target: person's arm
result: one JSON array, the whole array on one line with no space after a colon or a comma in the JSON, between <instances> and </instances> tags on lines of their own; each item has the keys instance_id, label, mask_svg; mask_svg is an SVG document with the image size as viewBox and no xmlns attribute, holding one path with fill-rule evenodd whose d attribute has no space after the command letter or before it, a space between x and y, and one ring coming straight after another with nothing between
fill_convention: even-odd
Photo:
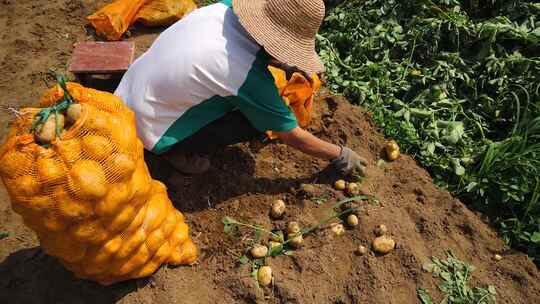
<instances>
[{"instance_id":1,"label":"person's arm","mask_svg":"<svg viewBox=\"0 0 540 304\"><path fill-rule=\"evenodd\" d=\"M296 127L288 131L282 132L274 132L284 143L301 151L312 156L331 160L335 168L342 173L345 174L357 173L361 175L366 175L367 160L361 157L357 153L346 147L341 147L320 139L299 127Z\"/></svg>"},{"instance_id":2,"label":"person's arm","mask_svg":"<svg viewBox=\"0 0 540 304\"><path fill-rule=\"evenodd\" d=\"M341 151L341 147L338 146L320 139L299 127L296 127L289 131L283 132L274 132L279 138L284 143L301 151L312 156L330 160L337 159L340 155Z\"/></svg>"}]
</instances>

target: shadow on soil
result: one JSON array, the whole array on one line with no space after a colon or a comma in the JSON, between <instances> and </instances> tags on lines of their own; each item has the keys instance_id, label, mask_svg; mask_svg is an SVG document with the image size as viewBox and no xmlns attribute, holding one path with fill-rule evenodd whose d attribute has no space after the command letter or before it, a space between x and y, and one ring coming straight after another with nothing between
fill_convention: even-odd
<instances>
[{"instance_id":1,"label":"shadow on soil","mask_svg":"<svg viewBox=\"0 0 540 304\"><path fill-rule=\"evenodd\" d=\"M102 286L93 282L77 279L54 258L45 254L39 247L20 250L9 255L0 265L0 303L33 303L114 303L129 293L137 289L137 285L146 284L147 280L133 280L108 286Z\"/></svg>"}]
</instances>

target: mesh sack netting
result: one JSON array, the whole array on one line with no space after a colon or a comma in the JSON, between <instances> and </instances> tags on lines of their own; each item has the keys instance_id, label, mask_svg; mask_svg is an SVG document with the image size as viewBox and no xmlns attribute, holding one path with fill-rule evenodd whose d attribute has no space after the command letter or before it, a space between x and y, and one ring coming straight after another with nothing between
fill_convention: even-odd
<instances>
[{"instance_id":1,"label":"mesh sack netting","mask_svg":"<svg viewBox=\"0 0 540 304\"><path fill-rule=\"evenodd\" d=\"M151 178L144 160L142 142L137 138L134 114L125 106L119 98L109 93L87 88L75 83L68 83L64 87L75 102L81 104L81 113L79 118L48 145L39 145L31 131L36 115L43 108L28 108L20 110L22 114L12 123L5 142L0 148L0 176L9 194L13 210L21 215L26 225L36 232L42 247L46 253L56 257L79 278L91 279L106 285L123 280L148 276L164 263L177 265L193 263L197 257L197 248L189 237L189 230L182 213L175 209L168 197L165 185ZM40 101L40 106L45 108L53 105L64 97L64 89L57 85L45 92Z\"/></svg>"}]
</instances>

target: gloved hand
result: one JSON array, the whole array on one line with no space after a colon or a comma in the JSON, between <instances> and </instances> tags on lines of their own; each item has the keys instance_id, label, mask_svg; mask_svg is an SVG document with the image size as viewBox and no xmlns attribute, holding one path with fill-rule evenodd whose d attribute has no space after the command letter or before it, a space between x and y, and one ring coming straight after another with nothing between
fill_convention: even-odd
<instances>
[{"instance_id":1,"label":"gloved hand","mask_svg":"<svg viewBox=\"0 0 540 304\"><path fill-rule=\"evenodd\" d=\"M332 163L337 170L344 175L356 173L364 177L366 173L366 167L368 163L367 160L361 157L351 149L346 147L342 147L341 152L339 157L332 162Z\"/></svg>"}]
</instances>

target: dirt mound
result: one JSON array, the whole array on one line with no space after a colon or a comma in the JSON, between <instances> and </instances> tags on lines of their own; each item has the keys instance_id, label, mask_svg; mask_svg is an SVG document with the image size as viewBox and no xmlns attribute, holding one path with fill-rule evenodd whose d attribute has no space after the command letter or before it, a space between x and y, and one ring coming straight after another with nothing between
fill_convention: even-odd
<instances>
[{"instance_id":1,"label":"dirt mound","mask_svg":"<svg viewBox=\"0 0 540 304\"><path fill-rule=\"evenodd\" d=\"M0 303L340 303L417 303L416 288L422 287L437 295L437 280L421 270L422 264L433 255L443 257L445 250L452 250L457 257L476 266L471 285L494 284L497 290L499 303L537 303L540 298L540 273L525 255L506 249L502 240L481 219L448 193L435 187L427 173L408 156L403 156L397 161L376 166L382 150L383 139L377 132L368 114L340 99L323 93L316 101L316 113L311 131L322 138L350 146L369 159L372 165L367 179L362 184L362 190L376 197L380 203L364 205L360 217L360 225L337 238L324 229L306 237L304 247L292 255L268 259L275 275L275 284L268 288L255 288L249 266L240 264L238 258L246 249L241 240L223 234L222 218L227 215L243 221L283 229L289 220L296 220L305 226L316 223L327 214L328 206L341 195L330 187L336 177L326 161L316 160L281 144L248 143L232 146L211 156L213 167L206 175L187 177L173 177L166 166L149 156L154 176L169 182L169 192L176 206L185 213L195 240L201 248L200 262L192 267L162 268L151 278L122 283L107 287L76 279L53 258L45 255L40 250L34 236L11 210L4 188L0 187L0 231L8 231L11 236L0 241ZM0 77L1 105L18 107L35 103L50 77L45 71L52 67L59 71L65 70L73 42L87 39L83 18L105 1L70 0L54 1L25 1L3 0L0 4L0 23L4 28L0 45L0 64L4 72ZM374 237L372 231L375 225L385 223L397 244L396 250L386 256L358 256L353 252L360 243L367 246ZM288 210L284 220L272 221L268 215L271 202L279 198L286 200ZM314 184L316 196L328 196L329 202L319 204L313 199L307 199L297 190L301 183ZM158 31L133 31L139 54L148 46ZM9 116L0 110L0 138L4 134ZM495 253L503 254L503 261L494 262L492 258Z\"/></svg>"}]
</instances>

